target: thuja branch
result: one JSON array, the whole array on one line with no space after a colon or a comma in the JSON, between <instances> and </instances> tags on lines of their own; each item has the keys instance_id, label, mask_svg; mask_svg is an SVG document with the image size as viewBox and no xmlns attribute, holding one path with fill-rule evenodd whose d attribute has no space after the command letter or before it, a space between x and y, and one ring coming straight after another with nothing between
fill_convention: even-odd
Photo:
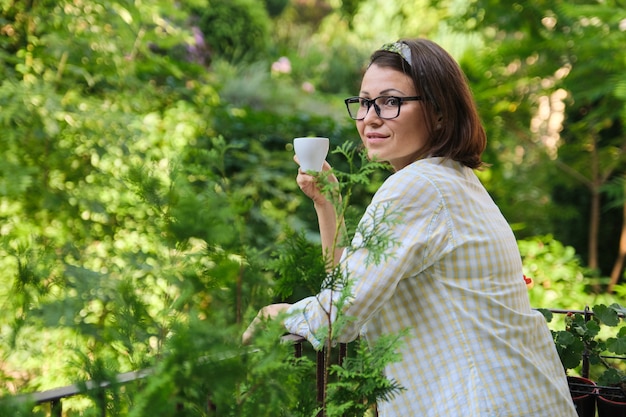
<instances>
[{"instance_id":1,"label":"thuja branch","mask_svg":"<svg viewBox=\"0 0 626 417\"><path fill-rule=\"evenodd\" d=\"M336 217L335 228L332 245L324 255L330 258L326 260L331 268L339 262L337 255L342 249L350 244L350 238L348 234L345 222L353 191L355 185L363 185L368 184L374 171L388 169L388 164L374 160L369 160L365 149L357 148L354 144L347 142L338 147L331 153L342 155L348 163L348 171L344 172L336 170L327 171L320 173L318 179L322 192L333 206ZM330 181L332 174L336 177L338 181Z\"/></svg>"},{"instance_id":2,"label":"thuja branch","mask_svg":"<svg viewBox=\"0 0 626 417\"><path fill-rule=\"evenodd\" d=\"M320 173L318 179L322 192L331 203L335 213L335 229L331 246L324 254L324 260L329 272L323 284L323 289L329 290L328 305L321 305L326 314L327 333L325 340L324 365L322 391L322 411L326 414L327 406L327 389L329 382L329 378L332 348L337 335L341 333L343 328L355 319L341 315L346 304L352 297L352 286L347 271L343 271L336 256L347 247L350 253L360 248L368 250L367 262L379 263L386 256L386 252L392 245L392 236L385 222L393 219L389 207L376 208L368 227L362 227L356 231L363 236L358 247L351 248L345 224L345 219L352 195L353 187L358 184L367 184L370 180L371 174L376 170L387 167L386 164L368 160L365 150L360 151L353 145L347 143L332 152L343 155L349 163L349 173L333 170ZM338 181L329 181L333 174ZM346 254L341 258L345 263L345 258L350 254Z\"/></svg>"}]
</instances>

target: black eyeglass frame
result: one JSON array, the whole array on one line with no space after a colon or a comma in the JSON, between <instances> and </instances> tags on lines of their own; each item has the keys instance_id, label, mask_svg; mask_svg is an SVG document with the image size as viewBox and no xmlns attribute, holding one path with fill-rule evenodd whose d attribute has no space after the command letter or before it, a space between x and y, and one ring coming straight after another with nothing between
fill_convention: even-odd
<instances>
[{"instance_id":1,"label":"black eyeglass frame","mask_svg":"<svg viewBox=\"0 0 626 417\"><path fill-rule=\"evenodd\" d=\"M398 117L400 113L400 109L403 103L407 101L420 101L424 100L424 96L411 96L403 97L383 95L372 99L363 98L358 96L346 98L344 101L350 117L354 120L359 121L363 120L367 115L372 106L373 106L378 117L384 120L389 120L394 119ZM382 117L380 107L376 104L376 100L381 98L390 98L398 100L397 112L395 116L391 117ZM360 118L353 116L350 110L349 105L352 103L366 103L367 109L364 116Z\"/></svg>"}]
</instances>

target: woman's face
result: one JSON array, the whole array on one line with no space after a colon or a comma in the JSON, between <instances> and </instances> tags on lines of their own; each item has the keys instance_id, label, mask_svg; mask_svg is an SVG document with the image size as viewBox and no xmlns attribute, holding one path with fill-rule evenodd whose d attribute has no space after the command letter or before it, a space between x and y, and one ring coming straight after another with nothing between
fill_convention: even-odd
<instances>
[{"instance_id":1,"label":"woman's face","mask_svg":"<svg viewBox=\"0 0 626 417\"><path fill-rule=\"evenodd\" d=\"M424 118L420 101L407 101L402 103L399 116L389 120L381 119L372 106L363 120L356 122L357 129L370 159L375 158L379 160L387 161L398 171L416 160L422 147L426 144L429 137L429 133ZM390 96L405 97L418 95L410 77L401 72L385 67L381 67L374 64L368 68L362 80L360 97L372 99L381 96Z\"/></svg>"}]
</instances>

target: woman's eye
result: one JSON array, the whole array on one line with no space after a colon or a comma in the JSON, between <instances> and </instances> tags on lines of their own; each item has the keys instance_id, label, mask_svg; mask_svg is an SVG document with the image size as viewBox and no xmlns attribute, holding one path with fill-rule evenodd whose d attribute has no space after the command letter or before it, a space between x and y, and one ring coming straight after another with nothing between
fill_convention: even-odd
<instances>
[{"instance_id":1,"label":"woman's eye","mask_svg":"<svg viewBox=\"0 0 626 417\"><path fill-rule=\"evenodd\" d=\"M399 103L399 101L397 97L386 97L384 101L384 105L387 106L394 107L398 105Z\"/></svg>"},{"instance_id":2,"label":"woman's eye","mask_svg":"<svg viewBox=\"0 0 626 417\"><path fill-rule=\"evenodd\" d=\"M364 108L368 107L369 101L370 100L364 99L360 99L360 106Z\"/></svg>"}]
</instances>

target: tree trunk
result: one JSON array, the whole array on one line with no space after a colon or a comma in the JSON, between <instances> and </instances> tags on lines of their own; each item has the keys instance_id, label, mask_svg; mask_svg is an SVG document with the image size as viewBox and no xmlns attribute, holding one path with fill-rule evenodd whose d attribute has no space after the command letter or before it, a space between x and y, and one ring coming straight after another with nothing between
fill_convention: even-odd
<instances>
[{"instance_id":1,"label":"tree trunk","mask_svg":"<svg viewBox=\"0 0 626 417\"><path fill-rule=\"evenodd\" d=\"M598 259L598 238L600 219L601 216L600 211L600 194L597 188L595 186L591 193L591 206L589 223L588 262L588 266L592 269L596 270L599 266Z\"/></svg>"},{"instance_id":2,"label":"tree trunk","mask_svg":"<svg viewBox=\"0 0 626 417\"><path fill-rule=\"evenodd\" d=\"M621 276L626 258L626 202L624 202L623 207L623 213L622 224L619 247L618 254L617 258L615 262L610 276L610 280L608 288L608 292L612 293L614 288L618 283ZM626 181L624 181L624 195L626 198Z\"/></svg>"},{"instance_id":3,"label":"tree trunk","mask_svg":"<svg viewBox=\"0 0 626 417\"><path fill-rule=\"evenodd\" d=\"M591 175L592 175L590 187L591 187L591 203L589 223L588 250L588 266L592 269L597 269L599 265L598 260L598 238L600 219L600 187L602 183L599 170L599 158L596 138L592 134L591 159Z\"/></svg>"}]
</instances>

